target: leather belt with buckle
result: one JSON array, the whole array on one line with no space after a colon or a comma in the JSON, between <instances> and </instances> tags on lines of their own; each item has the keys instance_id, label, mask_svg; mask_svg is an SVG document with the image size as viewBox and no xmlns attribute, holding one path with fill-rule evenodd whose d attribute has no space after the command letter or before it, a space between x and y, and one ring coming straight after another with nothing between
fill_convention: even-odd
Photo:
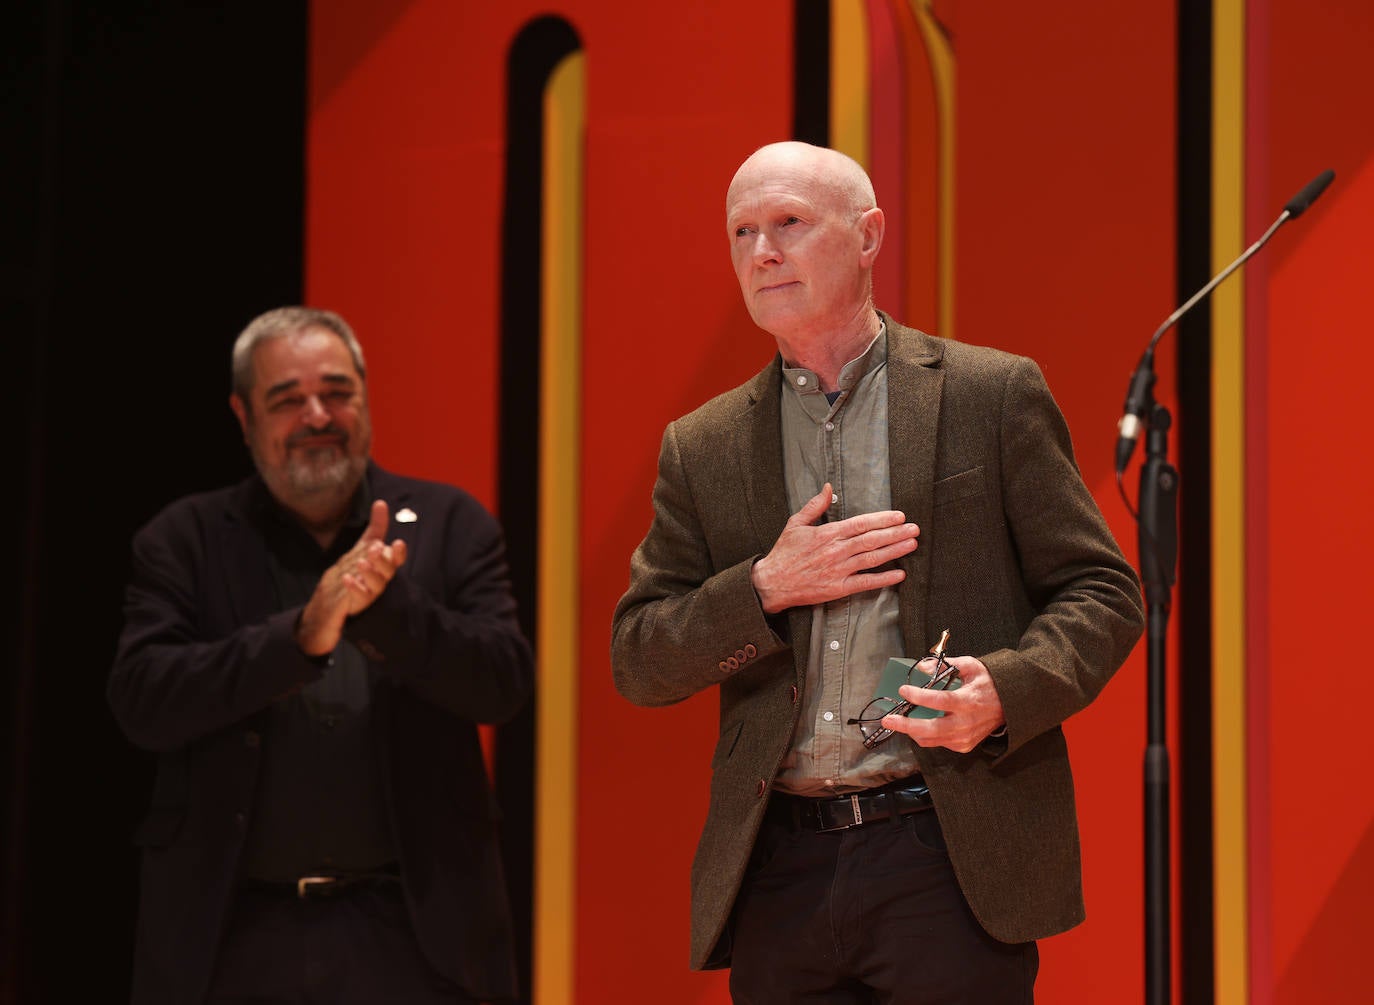
<instances>
[{"instance_id":1,"label":"leather belt with buckle","mask_svg":"<svg viewBox=\"0 0 1374 1005\"><path fill-rule=\"evenodd\" d=\"M394 869L337 874L320 874L300 876L295 884L297 898L306 899L311 897L331 895L357 885L381 882L400 882L399 871Z\"/></svg>"},{"instance_id":2,"label":"leather belt with buckle","mask_svg":"<svg viewBox=\"0 0 1374 1005\"><path fill-rule=\"evenodd\" d=\"M815 798L798 797L775 793L773 798L792 810L795 822L801 827L819 832L844 830L877 821L931 809L933 805L928 786L918 777L844 796Z\"/></svg>"},{"instance_id":3,"label":"leather belt with buckle","mask_svg":"<svg viewBox=\"0 0 1374 1005\"><path fill-rule=\"evenodd\" d=\"M303 875L292 881L279 882L247 879L240 882L243 888L273 893L290 894L300 899L306 899L329 896L359 885L382 882L400 882L399 870L393 867L376 870L334 874L324 873Z\"/></svg>"}]
</instances>

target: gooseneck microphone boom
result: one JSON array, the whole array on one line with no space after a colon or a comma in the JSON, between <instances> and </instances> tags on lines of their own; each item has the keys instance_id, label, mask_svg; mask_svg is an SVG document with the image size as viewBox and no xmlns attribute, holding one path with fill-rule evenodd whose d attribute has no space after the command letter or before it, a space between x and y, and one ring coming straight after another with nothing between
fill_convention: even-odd
<instances>
[{"instance_id":1,"label":"gooseneck microphone boom","mask_svg":"<svg viewBox=\"0 0 1374 1005\"><path fill-rule=\"evenodd\" d=\"M1115 467L1117 478L1121 478L1134 450L1135 444L1148 418L1146 413L1155 376L1153 369L1154 349L1161 336L1219 284L1257 252L1284 222L1299 216L1322 194L1334 178L1334 170L1327 169L1312 180L1287 203L1276 220L1260 238L1167 318L1155 332L1132 376L1124 406L1124 413L1118 424L1119 436L1116 449Z\"/></svg>"}]
</instances>

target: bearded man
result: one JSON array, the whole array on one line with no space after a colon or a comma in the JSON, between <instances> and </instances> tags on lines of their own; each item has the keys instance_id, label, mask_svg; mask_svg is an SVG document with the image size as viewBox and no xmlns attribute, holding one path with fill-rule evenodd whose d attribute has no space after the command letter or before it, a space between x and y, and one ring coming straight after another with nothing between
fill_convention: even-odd
<instances>
[{"instance_id":1,"label":"bearded man","mask_svg":"<svg viewBox=\"0 0 1374 1005\"><path fill-rule=\"evenodd\" d=\"M454 487L393 475L370 461L371 426L362 349L346 321L329 311L287 306L253 319L233 345L231 403L258 473L236 486L176 500L135 535L123 630L107 689L119 725L134 743L160 755L152 805L136 836L144 855L132 1001L138 1004L235 1001L475 1003L515 997L511 925L495 831L495 813L476 724L507 721L523 706L533 688L532 656L517 624L499 525L473 497Z\"/></svg>"}]
</instances>

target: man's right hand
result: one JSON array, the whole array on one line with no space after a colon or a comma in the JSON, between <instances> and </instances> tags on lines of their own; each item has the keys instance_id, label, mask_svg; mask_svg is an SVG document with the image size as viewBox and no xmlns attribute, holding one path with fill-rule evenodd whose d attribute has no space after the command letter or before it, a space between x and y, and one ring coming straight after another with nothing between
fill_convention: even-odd
<instances>
[{"instance_id":1,"label":"man's right hand","mask_svg":"<svg viewBox=\"0 0 1374 1005\"><path fill-rule=\"evenodd\" d=\"M788 520L785 528L769 553L752 566L751 579L765 613L774 614L792 607L815 605L865 591L896 585L906 577L902 569L868 572L916 550L919 528L898 511L885 511L858 515L838 522L816 525L831 505L832 487L829 483Z\"/></svg>"},{"instance_id":2,"label":"man's right hand","mask_svg":"<svg viewBox=\"0 0 1374 1005\"><path fill-rule=\"evenodd\" d=\"M406 558L405 542L398 539L387 545L383 539L389 524L389 512L386 502L378 500L373 502L368 526L353 547L325 572L302 612L296 631L297 644L309 656L321 656L333 651L341 637L347 616L364 611L379 597Z\"/></svg>"}]
</instances>

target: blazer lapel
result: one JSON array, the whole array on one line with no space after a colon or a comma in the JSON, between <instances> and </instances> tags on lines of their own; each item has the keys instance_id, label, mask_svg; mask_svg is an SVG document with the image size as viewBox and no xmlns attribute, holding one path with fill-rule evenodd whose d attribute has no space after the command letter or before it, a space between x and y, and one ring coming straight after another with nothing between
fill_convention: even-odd
<instances>
[{"instance_id":1,"label":"blazer lapel","mask_svg":"<svg viewBox=\"0 0 1374 1005\"><path fill-rule=\"evenodd\" d=\"M258 624L277 611L276 589L272 577L265 541L253 522L252 509L255 504L255 491L267 492L254 476L242 484L231 497L230 506L226 509L220 546L226 569L226 588L235 624L246 625Z\"/></svg>"},{"instance_id":2,"label":"blazer lapel","mask_svg":"<svg viewBox=\"0 0 1374 1005\"><path fill-rule=\"evenodd\" d=\"M943 391L942 347L938 340L897 324L884 315L888 329L888 397L889 463L892 505L924 531L932 522L937 430ZM907 574L898 591L905 650L909 656L920 656L935 640L926 619L931 573L931 546L922 538L915 551L898 562Z\"/></svg>"},{"instance_id":3,"label":"blazer lapel","mask_svg":"<svg viewBox=\"0 0 1374 1005\"><path fill-rule=\"evenodd\" d=\"M414 500L410 484L370 462L368 472L368 478L372 499L387 501L389 512L389 524L383 539L388 543L398 539L405 542L410 557L400 570L400 574L410 575L419 552L415 541L428 526L426 519L437 520L440 514L424 512Z\"/></svg>"},{"instance_id":4,"label":"blazer lapel","mask_svg":"<svg viewBox=\"0 0 1374 1005\"><path fill-rule=\"evenodd\" d=\"M749 389L750 407L742 419L736 450L738 467L743 476L746 502L760 551L766 553L778 539L791 515L787 499L780 424L781 364L777 356L754 380ZM808 657L811 621L811 608L795 608L788 612L789 629L798 669L798 686L801 686Z\"/></svg>"},{"instance_id":5,"label":"blazer lapel","mask_svg":"<svg viewBox=\"0 0 1374 1005\"><path fill-rule=\"evenodd\" d=\"M775 356L774 362L756 377L749 390L749 406L740 425L740 440L736 447L737 461L745 486L745 496L755 534L764 552L780 537L789 516L783 463L779 409L781 371Z\"/></svg>"}]
</instances>

